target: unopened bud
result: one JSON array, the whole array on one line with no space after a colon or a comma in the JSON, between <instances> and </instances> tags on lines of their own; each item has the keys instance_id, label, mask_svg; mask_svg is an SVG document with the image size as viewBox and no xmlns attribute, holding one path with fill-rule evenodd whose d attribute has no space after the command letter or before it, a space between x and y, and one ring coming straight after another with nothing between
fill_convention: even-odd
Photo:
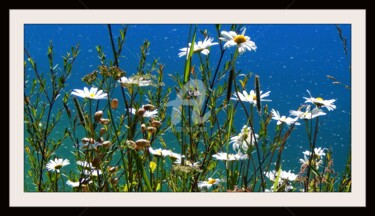
<instances>
[{"instance_id":1,"label":"unopened bud","mask_svg":"<svg viewBox=\"0 0 375 216\"><path fill-rule=\"evenodd\" d=\"M144 108L139 108L136 113L137 116L142 117L143 117L143 116L146 111Z\"/></svg>"},{"instance_id":2,"label":"unopened bud","mask_svg":"<svg viewBox=\"0 0 375 216\"><path fill-rule=\"evenodd\" d=\"M117 185L118 181L118 178L113 178L115 179L111 179L112 186L113 184L114 186Z\"/></svg>"},{"instance_id":3,"label":"unopened bud","mask_svg":"<svg viewBox=\"0 0 375 216\"><path fill-rule=\"evenodd\" d=\"M111 120L107 119L102 118L101 120L100 118L100 123L104 125L107 125L110 121Z\"/></svg>"},{"instance_id":4,"label":"unopened bud","mask_svg":"<svg viewBox=\"0 0 375 216\"><path fill-rule=\"evenodd\" d=\"M116 166L114 167L108 167L108 171L112 173L117 171L118 169L118 167Z\"/></svg>"},{"instance_id":5,"label":"unopened bud","mask_svg":"<svg viewBox=\"0 0 375 216\"><path fill-rule=\"evenodd\" d=\"M81 140L83 144L85 144L90 141L89 138L85 137L83 138L81 139L83 140Z\"/></svg>"},{"instance_id":6,"label":"unopened bud","mask_svg":"<svg viewBox=\"0 0 375 216\"><path fill-rule=\"evenodd\" d=\"M118 99L114 98L111 102L110 105L112 109L117 109L118 105L119 104Z\"/></svg>"},{"instance_id":7,"label":"unopened bud","mask_svg":"<svg viewBox=\"0 0 375 216\"><path fill-rule=\"evenodd\" d=\"M147 131L150 133L155 133L156 132L156 128L154 127L147 127Z\"/></svg>"},{"instance_id":8,"label":"unopened bud","mask_svg":"<svg viewBox=\"0 0 375 216\"><path fill-rule=\"evenodd\" d=\"M136 141L136 145L139 146L143 147L146 146L150 146L150 141L149 141L145 139L140 139Z\"/></svg>"},{"instance_id":9,"label":"unopened bud","mask_svg":"<svg viewBox=\"0 0 375 216\"><path fill-rule=\"evenodd\" d=\"M93 167L99 167L101 160L101 158L99 157L95 157L92 162Z\"/></svg>"},{"instance_id":10,"label":"unopened bud","mask_svg":"<svg viewBox=\"0 0 375 216\"><path fill-rule=\"evenodd\" d=\"M100 121L103 115L103 111L97 111L94 116L95 121L98 122Z\"/></svg>"},{"instance_id":11,"label":"unopened bud","mask_svg":"<svg viewBox=\"0 0 375 216\"><path fill-rule=\"evenodd\" d=\"M160 121L156 121L154 119L151 123L152 126L155 127L159 128L161 126L161 122Z\"/></svg>"},{"instance_id":12,"label":"unopened bud","mask_svg":"<svg viewBox=\"0 0 375 216\"><path fill-rule=\"evenodd\" d=\"M144 132L146 131L146 126L147 125L143 124L141 126L141 131Z\"/></svg>"},{"instance_id":13,"label":"unopened bud","mask_svg":"<svg viewBox=\"0 0 375 216\"><path fill-rule=\"evenodd\" d=\"M109 141L104 141L102 144L103 147L108 148L111 144L111 142Z\"/></svg>"},{"instance_id":14,"label":"unopened bud","mask_svg":"<svg viewBox=\"0 0 375 216\"><path fill-rule=\"evenodd\" d=\"M135 142L131 140L127 140L126 143L129 147L130 146L135 147L136 145L136 143Z\"/></svg>"},{"instance_id":15,"label":"unopened bud","mask_svg":"<svg viewBox=\"0 0 375 216\"><path fill-rule=\"evenodd\" d=\"M148 111L154 111L155 110L155 106L151 104L147 104L143 106L144 109Z\"/></svg>"},{"instance_id":16,"label":"unopened bud","mask_svg":"<svg viewBox=\"0 0 375 216\"><path fill-rule=\"evenodd\" d=\"M106 131L106 129L105 128L101 128L100 131L100 135L103 135Z\"/></svg>"}]
</instances>

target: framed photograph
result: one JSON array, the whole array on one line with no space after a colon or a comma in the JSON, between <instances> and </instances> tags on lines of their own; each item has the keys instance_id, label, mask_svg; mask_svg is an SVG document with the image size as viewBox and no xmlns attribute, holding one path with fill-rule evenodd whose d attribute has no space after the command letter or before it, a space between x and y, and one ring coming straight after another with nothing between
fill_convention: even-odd
<instances>
[{"instance_id":1,"label":"framed photograph","mask_svg":"<svg viewBox=\"0 0 375 216\"><path fill-rule=\"evenodd\" d=\"M10 206L268 206L365 206L365 162L366 158L365 125L365 10L63 10L10 10Z\"/></svg>"}]
</instances>

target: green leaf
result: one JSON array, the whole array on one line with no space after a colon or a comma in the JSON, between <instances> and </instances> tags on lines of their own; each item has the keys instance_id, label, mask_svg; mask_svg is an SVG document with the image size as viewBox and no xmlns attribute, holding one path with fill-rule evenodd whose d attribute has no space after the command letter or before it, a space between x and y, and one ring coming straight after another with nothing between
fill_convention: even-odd
<instances>
[{"instance_id":1,"label":"green leaf","mask_svg":"<svg viewBox=\"0 0 375 216\"><path fill-rule=\"evenodd\" d=\"M187 59L185 63L184 78L184 83L187 83L189 81L189 77L191 68L191 58L194 52L194 46L196 35L196 26L193 34L193 38L192 39L191 44L188 55L187 54Z\"/></svg>"},{"instance_id":2,"label":"green leaf","mask_svg":"<svg viewBox=\"0 0 375 216\"><path fill-rule=\"evenodd\" d=\"M157 185L156 191L159 191L161 188L161 184L159 182Z\"/></svg>"},{"instance_id":3,"label":"green leaf","mask_svg":"<svg viewBox=\"0 0 375 216\"><path fill-rule=\"evenodd\" d=\"M281 164L280 167L278 170L276 178L273 186L274 190L274 191L278 191L278 184L280 176L281 170Z\"/></svg>"},{"instance_id":4,"label":"green leaf","mask_svg":"<svg viewBox=\"0 0 375 216\"><path fill-rule=\"evenodd\" d=\"M76 97L73 97L73 100L77 110L79 118L83 126L86 127L84 126L88 124L86 122L85 120L83 112L79 103Z\"/></svg>"},{"instance_id":5,"label":"green leaf","mask_svg":"<svg viewBox=\"0 0 375 216\"><path fill-rule=\"evenodd\" d=\"M142 175L143 178L147 187L147 189L150 193L152 190L152 186L151 188L150 182L148 178L147 174L145 170L141 159L137 152L136 153L133 149L133 154L135 155L136 159L136 163L139 170L141 171Z\"/></svg>"}]
</instances>

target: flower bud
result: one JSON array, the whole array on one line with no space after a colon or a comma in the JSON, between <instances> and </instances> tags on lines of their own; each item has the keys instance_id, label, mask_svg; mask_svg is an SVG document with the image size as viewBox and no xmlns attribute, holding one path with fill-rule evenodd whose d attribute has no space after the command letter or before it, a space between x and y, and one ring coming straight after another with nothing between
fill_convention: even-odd
<instances>
[{"instance_id":1,"label":"flower bud","mask_svg":"<svg viewBox=\"0 0 375 216\"><path fill-rule=\"evenodd\" d=\"M99 167L101 160L101 158L99 157L95 157L92 162L93 167Z\"/></svg>"},{"instance_id":2,"label":"flower bud","mask_svg":"<svg viewBox=\"0 0 375 216\"><path fill-rule=\"evenodd\" d=\"M106 125L111 121L108 119L101 118L100 121L101 124Z\"/></svg>"},{"instance_id":3,"label":"flower bud","mask_svg":"<svg viewBox=\"0 0 375 216\"><path fill-rule=\"evenodd\" d=\"M103 115L103 111L97 111L94 116L95 121L98 122L100 121Z\"/></svg>"},{"instance_id":4,"label":"flower bud","mask_svg":"<svg viewBox=\"0 0 375 216\"><path fill-rule=\"evenodd\" d=\"M89 138L85 137L83 138L81 139L83 140L81 140L83 144L85 144L90 141Z\"/></svg>"},{"instance_id":5,"label":"flower bud","mask_svg":"<svg viewBox=\"0 0 375 216\"><path fill-rule=\"evenodd\" d=\"M159 121L155 121L154 119L151 123L152 126L158 128L161 126L161 122Z\"/></svg>"},{"instance_id":6,"label":"flower bud","mask_svg":"<svg viewBox=\"0 0 375 216\"><path fill-rule=\"evenodd\" d=\"M108 148L111 144L111 142L109 141L104 141L102 144L103 147Z\"/></svg>"},{"instance_id":7,"label":"flower bud","mask_svg":"<svg viewBox=\"0 0 375 216\"><path fill-rule=\"evenodd\" d=\"M127 145L132 147L135 148L136 144L135 142L131 140L127 140L126 143Z\"/></svg>"},{"instance_id":8,"label":"flower bud","mask_svg":"<svg viewBox=\"0 0 375 216\"><path fill-rule=\"evenodd\" d=\"M118 99L114 98L111 102L110 105L112 109L117 109L118 105L119 104Z\"/></svg>"},{"instance_id":9,"label":"flower bud","mask_svg":"<svg viewBox=\"0 0 375 216\"><path fill-rule=\"evenodd\" d=\"M136 113L137 116L139 117L143 117L143 116L146 111L144 108L139 108Z\"/></svg>"},{"instance_id":10,"label":"flower bud","mask_svg":"<svg viewBox=\"0 0 375 216\"><path fill-rule=\"evenodd\" d=\"M147 104L143 106L144 109L148 111L154 111L155 110L155 106L151 104Z\"/></svg>"},{"instance_id":11,"label":"flower bud","mask_svg":"<svg viewBox=\"0 0 375 216\"><path fill-rule=\"evenodd\" d=\"M143 124L141 126L141 131L144 132L146 131L146 126L147 125Z\"/></svg>"},{"instance_id":12,"label":"flower bud","mask_svg":"<svg viewBox=\"0 0 375 216\"><path fill-rule=\"evenodd\" d=\"M101 128L100 131L100 135L103 135L106 131L106 129L105 128Z\"/></svg>"},{"instance_id":13,"label":"flower bud","mask_svg":"<svg viewBox=\"0 0 375 216\"><path fill-rule=\"evenodd\" d=\"M150 141L149 141L145 139L140 139L136 141L136 145L139 146L143 147L146 146L150 146Z\"/></svg>"},{"instance_id":14,"label":"flower bud","mask_svg":"<svg viewBox=\"0 0 375 216\"><path fill-rule=\"evenodd\" d=\"M150 133L155 133L156 132L156 128L154 127L147 127L147 131Z\"/></svg>"}]
</instances>

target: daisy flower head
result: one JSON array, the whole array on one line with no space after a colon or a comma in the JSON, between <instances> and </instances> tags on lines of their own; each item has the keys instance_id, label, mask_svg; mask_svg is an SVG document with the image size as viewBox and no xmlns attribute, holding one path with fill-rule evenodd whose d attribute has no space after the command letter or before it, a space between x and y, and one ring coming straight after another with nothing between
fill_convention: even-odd
<instances>
[{"instance_id":1,"label":"daisy flower head","mask_svg":"<svg viewBox=\"0 0 375 216\"><path fill-rule=\"evenodd\" d=\"M294 118L284 116L280 116L279 112L273 109L272 108L271 114L272 112L272 119L276 120L277 121L277 125L279 125L283 123L287 124L288 125L294 124L296 125L300 125L300 123L296 122L298 119L298 117Z\"/></svg>"},{"instance_id":2,"label":"daisy flower head","mask_svg":"<svg viewBox=\"0 0 375 216\"><path fill-rule=\"evenodd\" d=\"M282 170L280 171L279 182L281 183L285 181L295 181L298 176L299 175L297 175L293 173L289 170L288 172ZM268 178L272 181L275 181L277 177L277 173L279 173L275 170L267 172L266 171L265 176Z\"/></svg>"},{"instance_id":3,"label":"daisy flower head","mask_svg":"<svg viewBox=\"0 0 375 216\"><path fill-rule=\"evenodd\" d=\"M95 177L99 175L102 175L102 171L98 169L94 169L90 170L83 170L83 174L87 176L90 176Z\"/></svg>"},{"instance_id":4,"label":"daisy flower head","mask_svg":"<svg viewBox=\"0 0 375 216\"><path fill-rule=\"evenodd\" d=\"M90 184L93 182L88 179L83 178L79 181L75 182L73 182L69 180L67 180L66 184L69 186L73 188L77 188L81 185L82 186L87 186L85 185Z\"/></svg>"},{"instance_id":5,"label":"daisy flower head","mask_svg":"<svg viewBox=\"0 0 375 216\"><path fill-rule=\"evenodd\" d=\"M153 81L145 79L142 77L138 78L132 77L126 78L128 77L121 77L119 81L118 82L124 87L130 87L134 85L141 86L139 87L149 86L153 83L151 82Z\"/></svg>"},{"instance_id":6,"label":"daisy flower head","mask_svg":"<svg viewBox=\"0 0 375 216\"><path fill-rule=\"evenodd\" d=\"M239 100L244 102L248 102L249 103L254 105L252 106L256 106L257 100L257 96L254 90L251 90L248 94L246 91L234 93L232 98L230 99L238 101ZM273 100L265 99L266 96L267 98L270 94L270 91L267 92L263 94L261 90L260 93L260 101L271 101Z\"/></svg>"},{"instance_id":7,"label":"daisy flower head","mask_svg":"<svg viewBox=\"0 0 375 216\"><path fill-rule=\"evenodd\" d=\"M204 55L208 55L209 54L209 50L208 48L212 47L211 46L219 44L217 42L213 42L214 39L209 37L206 37L202 43L202 41L198 41L198 43L194 43L194 53L199 53L197 52L204 54ZM181 48L180 50L181 52L177 55L180 57L186 56L186 58L187 58L190 51L191 43L190 44L189 42L188 47Z\"/></svg>"},{"instance_id":8,"label":"daisy flower head","mask_svg":"<svg viewBox=\"0 0 375 216\"><path fill-rule=\"evenodd\" d=\"M46 165L47 170L50 171L55 171L59 173L61 168L65 166L70 164L69 160L67 159L64 160L62 159L55 158L54 160L50 160Z\"/></svg>"},{"instance_id":9,"label":"daisy flower head","mask_svg":"<svg viewBox=\"0 0 375 216\"><path fill-rule=\"evenodd\" d=\"M331 111L335 109L336 109L336 105L332 104L336 101L336 99L324 100L323 98L319 97L316 98L312 97L310 91L307 90L310 96L310 98L304 97L302 98L306 99L305 103L310 103L315 104L318 108L323 107L327 108L330 112Z\"/></svg>"},{"instance_id":10,"label":"daisy flower head","mask_svg":"<svg viewBox=\"0 0 375 216\"><path fill-rule=\"evenodd\" d=\"M217 185L221 182L223 182L223 180L219 179L208 178L208 181L204 181L198 182L198 188L201 189L207 189L207 190L211 188L213 185Z\"/></svg>"},{"instance_id":11,"label":"daisy flower head","mask_svg":"<svg viewBox=\"0 0 375 216\"><path fill-rule=\"evenodd\" d=\"M325 148L323 148L323 149L319 147L314 149L314 156L312 162L312 164L315 164L317 170L318 168L319 170L320 165L323 164L323 160L322 160L325 155L326 155L324 151L325 151ZM304 158L299 160L302 165L302 167L305 166L309 165L310 163L311 152L307 150L303 152Z\"/></svg>"},{"instance_id":12,"label":"daisy flower head","mask_svg":"<svg viewBox=\"0 0 375 216\"><path fill-rule=\"evenodd\" d=\"M170 156L171 152L170 150L162 149L161 148L157 149L154 150L152 147L149 147L149 151L152 155L157 156L164 156L162 157Z\"/></svg>"},{"instance_id":13,"label":"daisy flower head","mask_svg":"<svg viewBox=\"0 0 375 216\"><path fill-rule=\"evenodd\" d=\"M233 151L242 150L246 152L248 150L249 146L253 145L255 141L252 132L251 128L245 125L241 130L241 132L236 136L231 137L230 142L228 143L233 144ZM255 138L258 138L258 136L259 135L255 134Z\"/></svg>"},{"instance_id":14,"label":"daisy flower head","mask_svg":"<svg viewBox=\"0 0 375 216\"><path fill-rule=\"evenodd\" d=\"M245 160L248 159L248 155L246 154L241 153L233 154L228 154L224 152L220 152L218 153L213 155L212 157L216 158L216 160L231 161Z\"/></svg>"},{"instance_id":15,"label":"daisy flower head","mask_svg":"<svg viewBox=\"0 0 375 216\"><path fill-rule=\"evenodd\" d=\"M298 117L300 119L312 119L317 117L320 116L326 115L326 113L322 110L316 107L312 110L310 111L311 108L310 105L308 105L305 111L305 112L298 110L297 111L293 110L290 111L290 115Z\"/></svg>"},{"instance_id":16,"label":"daisy flower head","mask_svg":"<svg viewBox=\"0 0 375 216\"><path fill-rule=\"evenodd\" d=\"M232 31L226 32L228 31L223 31L221 32L221 36L219 39L225 42L224 47L225 49L229 47L237 46L239 54L243 54L246 50L250 51L254 50L254 52L257 48L257 47L254 42L250 40L250 37L246 36L245 37L246 28L243 28L243 30L241 34L237 34L236 32Z\"/></svg>"},{"instance_id":17,"label":"daisy flower head","mask_svg":"<svg viewBox=\"0 0 375 216\"><path fill-rule=\"evenodd\" d=\"M76 164L84 168L85 169L92 170L90 169L95 169L95 168L92 164L92 163L84 161L77 161Z\"/></svg>"},{"instance_id":18,"label":"daisy flower head","mask_svg":"<svg viewBox=\"0 0 375 216\"><path fill-rule=\"evenodd\" d=\"M158 109L152 110L154 111L149 110L145 110L144 107L144 105L142 105L142 109L143 107L142 113L138 112L139 113L140 113L142 117L147 118L153 118L157 117L158 111ZM135 115L137 114L137 110L133 108L131 108L129 109L130 113L133 113L131 114Z\"/></svg>"},{"instance_id":19,"label":"daisy flower head","mask_svg":"<svg viewBox=\"0 0 375 216\"><path fill-rule=\"evenodd\" d=\"M85 86L83 90L79 89L74 89L72 93L71 94L82 98L95 99L95 100L102 99L107 99L107 93L103 93L103 90L99 90L98 92L98 88L92 87L91 86L90 90L86 87Z\"/></svg>"}]
</instances>

